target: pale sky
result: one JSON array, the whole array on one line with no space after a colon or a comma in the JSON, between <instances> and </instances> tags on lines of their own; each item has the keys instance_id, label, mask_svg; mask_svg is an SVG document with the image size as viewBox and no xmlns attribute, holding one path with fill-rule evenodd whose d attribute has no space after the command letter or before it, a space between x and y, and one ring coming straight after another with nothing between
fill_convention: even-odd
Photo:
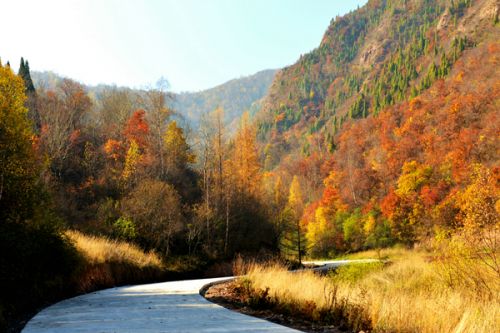
<instances>
[{"instance_id":1,"label":"pale sky","mask_svg":"<svg viewBox=\"0 0 500 333\"><path fill-rule=\"evenodd\" d=\"M170 82L172 91L195 91L210 88L234 78L253 74L264 69L279 68L292 64L303 54L318 46L331 19L363 5L367 0L133 0L0 0L0 57L3 63L9 61L16 71L21 56L28 59L32 70L49 70L91 85L102 83L139 88L154 84L162 75Z\"/></svg>"}]
</instances>

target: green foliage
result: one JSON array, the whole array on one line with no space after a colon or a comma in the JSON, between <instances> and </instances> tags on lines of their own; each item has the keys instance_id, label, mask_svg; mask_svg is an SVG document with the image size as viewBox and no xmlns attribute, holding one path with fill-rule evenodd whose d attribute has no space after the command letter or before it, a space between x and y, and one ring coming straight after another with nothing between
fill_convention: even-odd
<instances>
[{"instance_id":1,"label":"green foliage","mask_svg":"<svg viewBox=\"0 0 500 333\"><path fill-rule=\"evenodd\" d=\"M302 230L298 226L297 218L294 212L291 207L287 207L279 214L277 224L280 228L280 232L281 236L279 242L280 250L282 254L286 257L290 259L298 260L300 256L299 251L305 248L303 243L305 238Z\"/></svg>"},{"instance_id":2,"label":"green foliage","mask_svg":"<svg viewBox=\"0 0 500 333\"><path fill-rule=\"evenodd\" d=\"M31 77L28 61L25 62L23 58L21 58L20 67L18 72L18 76L22 78L24 82L26 88L26 92L29 93L35 92L35 88Z\"/></svg>"},{"instance_id":3,"label":"green foliage","mask_svg":"<svg viewBox=\"0 0 500 333\"><path fill-rule=\"evenodd\" d=\"M137 235L135 225L133 221L129 218L125 217L121 217L113 224L113 228L114 226L117 237L126 240L133 240Z\"/></svg>"},{"instance_id":4,"label":"green foliage","mask_svg":"<svg viewBox=\"0 0 500 333\"><path fill-rule=\"evenodd\" d=\"M366 236L365 245L368 248L373 248L377 249L384 248L392 246L395 242L389 221L384 219L378 223L373 230Z\"/></svg>"},{"instance_id":5,"label":"green foliage","mask_svg":"<svg viewBox=\"0 0 500 333\"><path fill-rule=\"evenodd\" d=\"M362 229L362 218L361 214L359 210L356 210L346 218L343 223L343 227L344 239L347 243L351 244L352 249L356 251L360 249L364 242L364 237Z\"/></svg>"},{"instance_id":6,"label":"green foliage","mask_svg":"<svg viewBox=\"0 0 500 333\"><path fill-rule=\"evenodd\" d=\"M351 284L354 284L361 280L370 274L374 272L379 272L384 268L385 264L382 262L362 262L360 263L353 263L341 266L330 273L330 277L332 278L334 282L347 282Z\"/></svg>"},{"instance_id":7,"label":"green foliage","mask_svg":"<svg viewBox=\"0 0 500 333\"><path fill-rule=\"evenodd\" d=\"M20 221L31 217L38 201L39 189L37 179L39 171L31 141L32 135L31 125L27 117L27 110L24 105L26 100L24 84L21 78L14 75L9 67L0 67L0 219L1 223L8 220L13 221Z\"/></svg>"}]
</instances>

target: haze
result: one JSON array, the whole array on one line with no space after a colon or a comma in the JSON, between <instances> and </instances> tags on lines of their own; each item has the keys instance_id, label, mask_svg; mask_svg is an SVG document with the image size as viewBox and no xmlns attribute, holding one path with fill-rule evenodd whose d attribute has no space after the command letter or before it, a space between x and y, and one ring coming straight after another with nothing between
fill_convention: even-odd
<instances>
[{"instance_id":1,"label":"haze","mask_svg":"<svg viewBox=\"0 0 500 333\"><path fill-rule=\"evenodd\" d=\"M172 1L129 1L107 0L76 1L50 0L46 1L9 1L2 4L2 11L9 14L2 17L0 28L3 33L0 51L0 56L3 62L10 61L16 70L21 56L28 58L32 70L49 70L91 85L102 83L138 87L150 85L163 76L170 82L172 91L194 91L209 88L234 78L252 74L263 69L278 68L292 64L300 55L316 47L331 19L356 8L367 1L363 0L335 1L327 0L308 1L284 0L231 1L227 0L198 1L194 0Z\"/></svg>"}]
</instances>

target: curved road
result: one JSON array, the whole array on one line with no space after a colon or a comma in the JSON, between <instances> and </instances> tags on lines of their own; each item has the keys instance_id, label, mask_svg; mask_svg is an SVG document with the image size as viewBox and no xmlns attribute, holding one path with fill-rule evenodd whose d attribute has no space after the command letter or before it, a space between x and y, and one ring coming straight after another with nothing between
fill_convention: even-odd
<instances>
[{"instance_id":1,"label":"curved road","mask_svg":"<svg viewBox=\"0 0 500 333\"><path fill-rule=\"evenodd\" d=\"M298 332L292 329L260 319L237 313L210 302L198 294L200 289L206 284L226 279L222 278L179 281L113 288L83 295L62 301L43 310L29 321L22 332L27 333L115 333L128 332L140 333L179 332Z\"/></svg>"},{"instance_id":2,"label":"curved road","mask_svg":"<svg viewBox=\"0 0 500 333\"><path fill-rule=\"evenodd\" d=\"M62 301L43 310L30 320L22 332L27 333L115 333L128 332L140 333L177 332L299 332L289 328L257 318L231 311L208 301L199 294L200 289L207 284L218 281L222 281L230 278L207 279L178 281L132 286L127 286L103 290ZM304 263L320 266L313 269L323 271L354 262L369 262L377 260L360 260L314 261Z\"/></svg>"}]
</instances>

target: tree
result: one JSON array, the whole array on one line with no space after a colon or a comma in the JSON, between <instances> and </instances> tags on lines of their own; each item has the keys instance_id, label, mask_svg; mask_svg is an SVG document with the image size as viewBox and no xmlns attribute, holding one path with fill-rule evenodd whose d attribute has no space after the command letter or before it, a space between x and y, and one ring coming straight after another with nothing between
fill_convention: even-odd
<instances>
[{"instance_id":1,"label":"tree","mask_svg":"<svg viewBox=\"0 0 500 333\"><path fill-rule=\"evenodd\" d=\"M20 66L19 68L18 75L23 79L25 87L26 97L27 95L26 106L28 109L28 117L32 122L33 129L35 133L39 133L41 125L40 115L39 114L37 104L37 94L31 77L29 65L28 61L21 58Z\"/></svg>"},{"instance_id":2,"label":"tree","mask_svg":"<svg viewBox=\"0 0 500 333\"><path fill-rule=\"evenodd\" d=\"M147 117L150 128L150 145L153 155L157 157L154 167L156 176L161 180L165 180L167 176L166 169L164 151L164 138L163 138L167 124L173 112L167 105L168 100L172 99L172 95L167 92L169 82L162 78L156 83L156 88L146 91L142 103L147 111Z\"/></svg>"},{"instance_id":3,"label":"tree","mask_svg":"<svg viewBox=\"0 0 500 333\"><path fill-rule=\"evenodd\" d=\"M239 129L235 137L233 158L234 172L236 180L236 185L240 193L246 193L252 196L259 196L261 189L261 182L262 178L261 173L261 168L256 143L256 131L254 126L249 123L249 116L246 112L242 117Z\"/></svg>"},{"instance_id":4,"label":"tree","mask_svg":"<svg viewBox=\"0 0 500 333\"><path fill-rule=\"evenodd\" d=\"M304 207L303 199L299 181L297 176L294 176L290 186L288 201L287 205L281 214L282 218L281 225L283 225L285 230L283 234L281 242L282 248L287 252L294 251L299 262L301 264L303 249L304 251L303 242L303 232L300 223Z\"/></svg>"},{"instance_id":5,"label":"tree","mask_svg":"<svg viewBox=\"0 0 500 333\"><path fill-rule=\"evenodd\" d=\"M134 112L128 120L124 129L123 134L128 141L129 142L135 141L138 146L142 149L145 149L148 145L148 136L150 132L150 127L146 118L146 114L144 110L140 109Z\"/></svg>"},{"instance_id":6,"label":"tree","mask_svg":"<svg viewBox=\"0 0 500 333\"><path fill-rule=\"evenodd\" d=\"M84 87L80 84L70 80L66 79L58 86L58 92L51 91L43 92L38 96L39 104L39 110L41 118L40 149L50 161L50 168L53 176L60 180L76 182L75 176L80 172L72 172L73 168L79 168L81 156L79 156L81 149L77 149L78 145L82 144L82 140L79 140L85 127L85 119L92 105L92 102L85 92Z\"/></svg>"},{"instance_id":7,"label":"tree","mask_svg":"<svg viewBox=\"0 0 500 333\"><path fill-rule=\"evenodd\" d=\"M160 249L164 252L165 257L168 257L171 251L171 246L174 236L183 230L183 225L182 208L179 195L172 185L158 180L145 180L140 183L131 192L122 202L123 209L125 216L133 221L138 240L146 247Z\"/></svg>"},{"instance_id":8,"label":"tree","mask_svg":"<svg viewBox=\"0 0 500 333\"><path fill-rule=\"evenodd\" d=\"M359 251L364 243L364 237L362 227L363 229L361 213L359 209L357 209L346 217L343 223L343 227L344 239L345 241L353 251Z\"/></svg>"},{"instance_id":9,"label":"tree","mask_svg":"<svg viewBox=\"0 0 500 333\"><path fill-rule=\"evenodd\" d=\"M334 252L340 252L346 249L345 243L343 226L345 213L347 206L342 203L338 192L335 186L335 174L331 173L324 181L325 188L321 199L316 203L316 207L313 218L307 223L307 232L306 236L308 247L308 252L314 256L326 256Z\"/></svg>"},{"instance_id":10,"label":"tree","mask_svg":"<svg viewBox=\"0 0 500 333\"><path fill-rule=\"evenodd\" d=\"M38 201L37 182L39 169L36 163L36 159L32 144L33 133L27 115L27 110L25 106L26 97L24 84L21 78L13 74L9 67L0 66L0 221L20 221L33 216L34 202Z\"/></svg>"},{"instance_id":11,"label":"tree","mask_svg":"<svg viewBox=\"0 0 500 333\"><path fill-rule=\"evenodd\" d=\"M480 164L475 164L473 167L473 173L471 179L471 183L462 191L458 195L457 206L460 210L458 218L465 230L472 233L480 233L482 229L494 228L500 226L500 187L492 174L492 172Z\"/></svg>"},{"instance_id":12,"label":"tree","mask_svg":"<svg viewBox=\"0 0 500 333\"><path fill-rule=\"evenodd\" d=\"M195 162L195 156L191 151L191 147L187 144L183 129L177 126L177 121L171 121L167 127L164 136L165 163L166 169L166 173L170 178L175 178L183 175L183 171Z\"/></svg>"},{"instance_id":13,"label":"tree","mask_svg":"<svg viewBox=\"0 0 500 333\"><path fill-rule=\"evenodd\" d=\"M126 89L121 89L114 87L112 88L108 88L102 93L101 100L101 105L98 117L101 130L110 138L117 140L122 140L122 132L136 107L135 96L132 92Z\"/></svg>"},{"instance_id":14,"label":"tree","mask_svg":"<svg viewBox=\"0 0 500 333\"><path fill-rule=\"evenodd\" d=\"M138 145L133 138L128 149L125 159L125 163L123 171L121 177L124 182L127 182L133 178L135 174L137 169L137 165L139 164L141 158L141 154ZM133 179L132 182L133 184Z\"/></svg>"}]
</instances>

